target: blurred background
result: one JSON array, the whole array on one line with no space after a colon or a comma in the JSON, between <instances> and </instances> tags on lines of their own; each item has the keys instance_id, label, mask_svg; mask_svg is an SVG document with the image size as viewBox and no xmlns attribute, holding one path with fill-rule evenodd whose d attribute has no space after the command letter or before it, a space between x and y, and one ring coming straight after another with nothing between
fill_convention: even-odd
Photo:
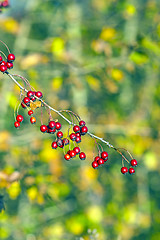
<instances>
[{"instance_id":1,"label":"blurred background","mask_svg":"<svg viewBox=\"0 0 160 240\"><path fill-rule=\"evenodd\" d=\"M86 161L75 160L68 162L63 159L63 151L51 149L51 143L53 138L39 132L40 120L40 111L37 109L37 126L30 125L26 110L19 110L25 117L24 122L18 130L14 128L14 109L19 97L19 90L7 76L0 74L0 194L4 196L5 210L0 215L0 239L13 240L127 240L160 240L160 190L159 177L160 167L159 163L160 149L160 84L159 80L160 54L160 1L156 0L71 0L20 0L12 0L9 8L0 13L0 39L4 41L16 56L14 68L11 72L28 78L33 86L38 90L42 90L46 101L57 110L68 109L78 113L86 122L91 132L104 138L116 147L123 147L130 151L139 162L135 175L122 175L120 171L121 167L121 156L103 144L104 149L109 152L109 160L105 166L95 171L91 166L94 153L94 141L86 136L81 146L88 156ZM0 49L6 53L5 47L1 44ZM55 118L61 120L57 115L53 114ZM67 125L62 121L65 130Z\"/></svg>"}]
</instances>

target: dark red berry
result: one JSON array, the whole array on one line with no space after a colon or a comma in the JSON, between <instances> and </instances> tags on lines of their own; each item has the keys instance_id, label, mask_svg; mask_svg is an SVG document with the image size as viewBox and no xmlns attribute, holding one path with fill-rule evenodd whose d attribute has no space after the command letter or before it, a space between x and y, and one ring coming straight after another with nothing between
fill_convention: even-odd
<instances>
[{"instance_id":1,"label":"dark red berry","mask_svg":"<svg viewBox=\"0 0 160 240\"><path fill-rule=\"evenodd\" d=\"M137 166L137 160L136 159L132 159L130 163L132 166Z\"/></svg>"},{"instance_id":2,"label":"dark red berry","mask_svg":"<svg viewBox=\"0 0 160 240\"><path fill-rule=\"evenodd\" d=\"M55 142L52 142L52 145L51 145L53 149L56 149L58 147L57 142L53 141Z\"/></svg>"},{"instance_id":3,"label":"dark red berry","mask_svg":"<svg viewBox=\"0 0 160 240\"><path fill-rule=\"evenodd\" d=\"M76 124L73 128L73 130L75 133L80 132L80 127L77 125Z\"/></svg>"},{"instance_id":4,"label":"dark red berry","mask_svg":"<svg viewBox=\"0 0 160 240\"><path fill-rule=\"evenodd\" d=\"M63 142L62 139L59 138L57 141L57 145L61 148L63 148L64 144L63 146Z\"/></svg>"},{"instance_id":5,"label":"dark red berry","mask_svg":"<svg viewBox=\"0 0 160 240\"><path fill-rule=\"evenodd\" d=\"M64 137L63 136L63 133L60 131L57 132L57 137L60 138Z\"/></svg>"},{"instance_id":6,"label":"dark red berry","mask_svg":"<svg viewBox=\"0 0 160 240\"><path fill-rule=\"evenodd\" d=\"M135 169L133 168L129 168L129 172L131 175L135 173Z\"/></svg>"},{"instance_id":7,"label":"dark red berry","mask_svg":"<svg viewBox=\"0 0 160 240\"><path fill-rule=\"evenodd\" d=\"M94 158L94 161L98 161L100 158L101 157L97 156Z\"/></svg>"},{"instance_id":8,"label":"dark red berry","mask_svg":"<svg viewBox=\"0 0 160 240\"><path fill-rule=\"evenodd\" d=\"M54 121L50 121L49 124L49 128L54 129L56 128L56 123Z\"/></svg>"},{"instance_id":9,"label":"dark red berry","mask_svg":"<svg viewBox=\"0 0 160 240\"><path fill-rule=\"evenodd\" d=\"M38 91L35 93L35 95L36 97L41 98L43 97L42 92Z\"/></svg>"},{"instance_id":10,"label":"dark red berry","mask_svg":"<svg viewBox=\"0 0 160 240\"><path fill-rule=\"evenodd\" d=\"M0 65L0 71L4 73L5 72L7 71L7 66L3 65Z\"/></svg>"},{"instance_id":11,"label":"dark red berry","mask_svg":"<svg viewBox=\"0 0 160 240\"><path fill-rule=\"evenodd\" d=\"M48 125L48 131L47 132L51 134L54 134L56 131L56 129L50 129Z\"/></svg>"},{"instance_id":12,"label":"dark red berry","mask_svg":"<svg viewBox=\"0 0 160 240\"><path fill-rule=\"evenodd\" d=\"M57 122L56 123L56 129L59 130L61 129L61 123Z\"/></svg>"},{"instance_id":13,"label":"dark red berry","mask_svg":"<svg viewBox=\"0 0 160 240\"><path fill-rule=\"evenodd\" d=\"M75 154L79 154L80 152L80 148L79 147L75 147L73 150L77 153Z\"/></svg>"},{"instance_id":14,"label":"dark red berry","mask_svg":"<svg viewBox=\"0 0 160 240\"><path fill-rule=\"evenodd\" d=\"M121 173L124 174L126 174L128 172L128 168L126 167L122 167L121 169Z\"/></svg>"},{"instance_id":15,"label":"dark red berry","mask_svg":"<svg viewBox=\"0 0 160 240\"><path fill-rule=\"evenodd\" d=\"M3 60L2 56L0 56L0 64L1 64Z\"/></svg>"},{"instance_id":16,"label":"dark red berry","mask_svg":"<svg viewBox=\"0 0 160 240\"><path fill-rule=\"evenodd\" d=\"M23 109L24 108L25 110L26 106L22 101L21 105Z\"/></svg>"},{"instance_id":17,"label":"dark red berry","mask_svg":"<svg viewBox=\"0 0 160 240\"><path fill-rule=\"evenodd\" d=\"M81 135L85 135L88 131L88 128L85 126L84 125L81 129Z\"/></svg>"},{"instance_id":18,"label":"dark red berry","mask_svg":"<svg viewBox=\"0 0 160 240\"><path fill-rule=\"evenodd\" d=\"M37 101L35 100L37 99L33 96L34 97L30 97L30 100L33 102Z\"/></svg>"},{"instance_id":19,"label":"dark red berry","mask_svg":"<svg viewBox=\"0 0 160 240\"><path fill-rule=\"evenodd\" d=\"M97 161L93 161L92 163L92 167L95 169L98 168L98 162Z\"/></svg>"},{"instance_id":20,"label":"dark red berry","mask_svg":"<svg viewBox=\"0 0 160 240\"><path fill-rule=\"evenodd\" d=\"M76 133L77 138L78 137L81 137L81 135L79 131L78 133Z\"/></svg>"},{"instance_id":21,"label":"dark red berry","mask_svg":"<svg viewBox=\"0 0 160 240\"><path fill-rule=\"evenodd\" d=\"M108 160L108 153L105 151L104 150L101 154L101 158L105 160Z\"/></svg>"},{"instance_id":22,"label":"dark red berry","mask_svg":"<svg viewBox=\"0 0 160 240\"><path fill-rule=\"evenodd\" d=\"M86 158L86 154L83 152L82 151L79 155L79 157L81 160L85 160Z\"/></svg>"},{"instance_id":23,"label":"dark red berry","mask_svg":"<svg viewBox=\"0 0 160 240\"><path fill-rule=\"evenodd\" d=\"M40 131L44 133L47 132L48 128L46 125L41 125L40 127Z\"/></svg>"},{"instance_id":24,"label":"dark red berry","mask_svg":"<svg viewBox=\"0 0 160 240\"><path fill-rule=\"evenodd\" d=\"M16 119L18 122L22 122L24 119L22 115L17 115Z\"/></svg>"},{"instance_id":25,"label":"dark red berry","mask_svg":"<svg viewBox=\"0 0 160 240\"><path fill-rule=\"evenodd\" d=\"M98 165L100 165L104 164L104 159L100 158L98 161Z\"/></svg>"},{"instance_id":26,"label":"dark red berry","mask_svg":"<svg viewBox=\"0 0 160 240\"><path fill-rule=\"evenodd\" d=\"M28 91L27 93L27 97L31 98L32 97L34 96L33 91Z\"/></svg>"},{"instance_id":27,"label":"dark red berry","mask_svg":"<svg viewBox=\"0 0 160 240\"><path fill-rule=\"evenodd\" d=\"M33 114L33 111L31 110L29 110L28 113L29 116Z\"/></svg>"},{"instance_id":28,"label":"dark red berry","mask_svg":"<svg viewBox=\"0 0 160 240\"><path fill-rule=\"evenodd\" d=\"M70 135L70 139L73 141L77 140L75 139L77 138L75 133L71 133Z\"/></svg>"},{"instance_id":29,"label":"dark red berry","mask_svg":"<svg viewBox=\"0 0 160 240\"><path fill-rule=\"evenodd\" d=\"M6 65L8 69L12 69L13 67L13 63L9 62L7 62Z\"/></svg>"},{"instance_id":30,"label":"dark red berry","mask_svg":"<svg viewBox=\"0 0 160 240\"><path fill-rule=\"evenodd\" d=\"M20 122L16 121L14 124L15 127L18 128L20 127Z\"/></svg>"},{"instance_id":31,"label":"dark red berry","mask_svg":"<svg viewBox=\"0 0 160 240\"><path fill-rule=\"evenodd\" d=\"M69 155L70 153L71 158L75 157L76 156L76 152L74 150L70 150Z\"/></svg>"},{"instance_id":32,"label":"dark red berry","mask_svg":"<svg viewBox=\"0 0 160 240\"><path fill-rule=\"evenodd\" d=\"M5 67L7 62L6 61L2 61L1 63L1 67L3 65L4 66L5 64Z\"/></svg>"},{"instance_id":33,"label":"dark red berry","mask_svg":"<svg viewBox=\"0 0 160 240\"><path fill-rule=\"evenodd\" d=\"M67 155L66 153L64 157L68 162L71 158L71 157L67 152Z\"/></svg>"},{"instance_id":34,"label":"dark red berry","mask_svg":"<svg viewBox=\"0 0 160 240\"><path fill-rule=\"evenodd\" d=\"M70 144L69 143L69 139L65 138L63 140L63 144L66 145Z\"/></svg>"},{"instance_id":35,"label":"dark red berry","mask_svg":"<svg viewBox=\"0 0 160 240\"><path fill-rule=\"evenodd\" d=\"M84 125L85 127L85 123L82 119L79 123L79 126L83 127Z\"/></svg>"},{"instance_id":36,"label":"dark red berry","mask_svg":"<svg viewBox=\"0 0 160 240\"><path fill-rule=\"evenodd\" d=\"M31 104L30 103L30 98L29 97L25 97L23 100L23 102L27 105Z\"/></svg>"},{"instance_id":37,"label":"dark red berry","mask_svg":"<svg viewBox=\"0 0 160 240\"><path fill-rule=\"evenodd\" d=\"M8 62L13 62L15 59L15 55L13 54L9 54L7 58Z\"/></svg>"},{"instance_id":38,"label":"dark red berry","mask_svg":"<svg viewBox=\"0 0 160 240\"><path fill-rule=\"evenodd\" d=\"M81 137L76 137L76 141L75 139L76 143L80 143L81 141Z\"/></svg>"},{"instance_id":39,"label":"dark red berry","mask_svg":"<svg viewBox=\"0 0 160 240\"><path fill-rule=\"evenodd\" d=\"M36 123L36 118L35 117L31 117L30 120L31 123L34 124Z\"/></svg>"}]
</instances>

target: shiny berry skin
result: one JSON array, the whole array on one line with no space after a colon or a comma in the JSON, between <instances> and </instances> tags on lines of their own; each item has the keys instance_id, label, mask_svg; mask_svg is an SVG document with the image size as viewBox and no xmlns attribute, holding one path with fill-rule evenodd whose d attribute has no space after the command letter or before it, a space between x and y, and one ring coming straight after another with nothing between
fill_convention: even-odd
<instances>
[{"instance_id":1,"label":"shiny berry skin","mask_svg":"<svg viewBox=\"0 0 160 240\"><path fill-rule=\"evenodd\" d=\"M37 99L33 96L34 97L30 97L30 100L33 102L37 101L35 100Z\"/></svg>"},{"instance_id":2,"label":"shiny berry skin","mask_svg":"<svg viewBox=\"0 0 160 240\"><path fill-rule=\"evenodd\" d=\"M1 64L1 65L5 65L5 67L7 62L6 61L2 61Z\"/></svg>"},{"instance_id":3,"label":"shiny berry skin","mask_svg":"<svg viewBox=\"0 0 160 240\"><path fill-rule=\"evenodd\" d=\"M76 124L73 128L73 131L76 133L80 132L80 127L77 125Z\"/></svg>"},{"instance_id":4,"label":"shiny berry skin","mask_svg":"<svg viewBox=\"0 0 160 240\"><path fill-rule=\"evenodd\" d=\"M71 157L67 152L67 155L66 153L64 157L68 162L71 158Z\"/></svg>"},{"instance_id":5,"label":"shiny berry skin","mask_svg":"<svg viewBox=\"0 0 160 240\"><path fill-rule=\"evenodd\" d=\"M99 167L97 166L99 166L97 161L93 161L92 163L92 167L95 169Z\"/></svg>"},{"instance_id":6,"label":"shiny berry skin","mask_svg":"<svg viewBox=\"0 0 160 240\"><path fill-rule=\"evenodd\" d=\"M94 161L98 161L100 158L101 157L97 156L94 158Z\"/></svg>"},{"instance_id":7,"label":"shiny berry skin","mask_svg":"<svg viewBox=\"0 0 160 240\"><path fill-rule=\"evenodd\" d=\"M13 54L9 54L7 58L8 62L13 62L15 59L15 55Z\"/></svg>"},{"instance_id":8,"label":"shiny berry skin","mask_svg":"<svg viewBox=\"0 0 160 240\"><path fill-rule=\"evenodd\" d=\"M82 119L79 123L79 126L83 127L84 125L85 127L85 123Z\"/></svg>"},{"instance_id":9,"label":"shiny berry skin","mask_svg":"<svg viewBox=\"0 0 160 240\"><path fill-rule=\"evenodd\" d=\"M35 93L35 95L36 97L41 98L43 97L42 92L38 91Z\"/></svg>"},{"instance_id":10,"label":"shiny berry skin","mask_svg":"<svg viewBox=\"0 0 160 240\"><path fill-rule=\"evenodd\" d=\"M66 145L70 144L69 143L69 139L65 138L63 140L63 144Z\"/></svg>"},{"instance_id":11,"label":"shiny berry skin","mask_svg":"<svg viewBox=\"0 0 160 240\"><path fill-rule=\"evenodd\" d=\"M54 143L53 141L51 145L53 149L56 149L58 147L57 142L54 141Z\"/></svg>"},{"instance_id":12,"label":"shiny berry skin","mask_svg":"<svg viewBox=\"0 0 160 240\"><path fill-rule=\"evenodd\" d=\"M57 122L56 123L56 129L59 130L61 129L61 123Z\"/></svg>"},{"instance_id":13,"label":"shiny berry skin","mask_svg":"<svg viewBox=\"0 0 160 240\"><path fill-rule=\"evenodd\" d=\"M22 115L17 115L16 119L18 122L22 122L24 119Z\"/></svg>"},{"instance_id":14,"label":"shiny berry skin","mask_svg":"<svg viewBox=\"0 0 160 240\"><path fill-rule=\"evenodd\" d=\"M70 150L69 154L71 157L72 158L76 156L76 152L74 150Z\"/></svg>"},{"instance_id":15,"label":"shiny berry skin","mask_svg":"<svg viewBox=\"0 0 160 240\"><path fill-rule=\"evenodd\" d=\"M33 111L31 110L29 110L28 113L29 116L33 114Z\"/></svg>"},{"instance_id":16,"label":"shiny berry skin","mask_svg":"<svg viewBox=\"0 0 160 240\"><path fill-rule=\"evenodd\" d=\"M133 168L129 168L129 174L131 174L131 175L135 173L135 169Z\"/></svg>"},{"instance_id":17,"label":"shiny berry skin","mask_svg":"<svg viewBox=\"0 0 160 240\"><path fill-rule=\"evenodd\" d=\"M98 161L98 165L100 165L104 164L104 159L100 158Z\"/></svg>"},{"instance_id":18,"label":"shiny berry skin","mask_svg":"<svg viewBox=\"0 0 160 240\"><path fill-rule=\"evenodd\" d=\"M121 169L121 173L124 174L126 174L128 172L128 168L126 167L122 167Z\"/></svg>"},{"instance_id":19,"label":"shiny berry skin","mask_svg":"<svg viewBox=\"0 0 160 240\"><path fill-rule=\"evenodd\" d=\"M54 121L50 121L48 125L50 127L48 128L55 129L56 127L56 123Z\"/></svg>"},{"instance_id":20,"label":"shiny berry skin","mask_svg":"<svg viewBox=\"0 0 160 240\"><path fill-rule=\"evenodd\" d=\"M81 160L85 160L86 158L86 154L83 152L82 151L79 155L79 157Z\"/></svg>"},{"instance_id":21,"label":"shiny berry skin","mask_svg":"<svg viewBox=\"0 0 160 240\"><path fill-rule=\"evenodd\" d=\"M6 65L8 69L12 69L13 67L13 63L9 62L7 62Z\"/></svg>"},{"instance_id":22,"label":"shiny berry skin","mask_svg":"<svg viewBox=\"0 0 160 240\"><path fill-rule=\"evenodd\" d=\"M0 56L0 64L1 64L3 60L2 56Z\"/></svg>"},{"instance_id":23,"label":"shiny berry skin","mask_svg":"<svg viewBox=\"0 0 160 240\"><path fill-rule=\"evenodd\" d=\"M78 137L81 137L81 135L79 131L78 133L76 133L77 138Z\"/></svg>"},{"instance_id":24,"label":"shiny berry skin","mask_svg":"<svg viewBox=\"0 0 160 240\"><path fill-rule=\"evenodd\" d=\"M21 103L22 108L24 108L25 110L26 106L24 103L23 103Z\"/></svg>"},{"instance_id":25,"label":"shiny berry skin","mask_svg":"<svg viewBox=\"0 0 160 240\"><path fill-rule=\"evenodd\" d=\"M23 102L27 105L31 104L30 103L30 98L29 97L25 97L23 100Z\"/></svg>"},{"instance_id":26,"label":"shiny berry skin","mask_svg":"<svg viewBox=\"0 0 160 240\"><path fill-rule=\"evenodd\" d=\"M63 142L62 139L59 138L57 141L57 145L61 148L63 148L64 144L63 146Z\"/></svg>"},{"instance_id":27,"label":"shiny berry skin","mask_svg":"<svg viewBox=\"0 0 160 240\"><path fill-rule=\"evenodd\" d=\"M76 155L80 153L80 148L78 147L76 147L73 149L76 153Z\"/></svg>"},{"instance_id":28,"label":"shiny berry skin","mask_svg":"<svg viewBox=\"0 0 160 240\"><path fill-rule=\"evenodd\" d=\"M81 129L81 135L85 135L88 131L88 128L85 126L84 125Z\"/></svg>"},{"instance_id":29,"label":"shiny berry skin","mask_svg":"<svg viewBox=\"0 0 160 240\"><path fill-rule=\"evenodd\" d=\"M64 137L63 136L63 133L60 131L57 132L57 137L60 138Z\"/></svg>"},{"instance_id":30,"label":"shiny berry skin","mask_svg":"<svg viewBox=\"0 0 160 240\"><path fill-rule=\"evenodd\" d=\"M81 141L81 137L76 137L76 141L75 139L76 143L80 143Z\"/></svg>"},{"instance_id":31,"label":"shiny berry skin","mask_svg":"<svg viewBox=\"0 0 160 240\"><path fill-rule=\"evenodd\" d=\"M44 133L47 132L48 128L46 125L41 125L40 127L40 131Z\"/></svg>"},{"instance_id":32,"label":"shiny berry skin","mask_svg":"<svg viewBox=\"0 0 160 240\"><path fill-rule=\"evenodd\" d=\"M14 124L15 127L18 128L20 127L20 122L16 121Z\"/></svg>"},{"instance_id":33,"label":"shiny berry skin","mask_svg":"<svg viewBox=\"0 0 160 240\"><path fill-rule=\"evenodd\" d=\"M101 158L105 160L109 159L108 158L108 153L104 151L101 153Z\"/></svg>"},{"instance_id":34,"label":"shiny berry skin","mask_svg":"<svg viewBox=\"0 0 160 240\"><path fill-rule=\"evenodd\" d=\"M69 136L72 141L75 141L76 139L77 138L75 133L71 133L70 136Z\"/></svg>"},{"instance_id":35,"label":"shiny berry skin","mask_svg":"<svg viewBox=\"0 0 160 240\"><path fill-rule=\"evenodd\" d=\"M5 72L7 71L7 66L3 65L0 65L0 71L4 73Z\"/></svg>"},{"instance_id":36,"label":"shiny berry skin","mask_svg":"<svg viewBox=\"0 0 160 240\"><path fill-rule=\"evenodd\" d=\"M56 131L56 129L50 129L49 126L47 132L51 134L54 134Z\"/></svg>"},{"instance_id":37,"label":"shiny berry skin","mask_svg":"<svg viewBox=\"0 0 160 240\"><path fill-rule=\"evenodd\" d=\"M33 91L28 91L27 93L27 97L31 98L32 97L34 96Z\"/></svg>"},{"instance_id":38,"label":"shiny berry skin","mask_svg":"<svg viewBox=\"0 0 160 240\"><path fill-rule=\"evenodd\" d=\"M135 167L136 165L137 167L137 160L136 159L132 159L130 163L131 165Z\"/></svg>"},{"instance_id":39,"label":"shiny berry skin","mask_svg":"<svg viewBox=\"0 0 160 240\"><path fill-rule=\"evenodd\" d=\"M34 124L36 123L36 118L35 117L31 117L30 120L31 123Z\"/></svg>"}]
</instances>

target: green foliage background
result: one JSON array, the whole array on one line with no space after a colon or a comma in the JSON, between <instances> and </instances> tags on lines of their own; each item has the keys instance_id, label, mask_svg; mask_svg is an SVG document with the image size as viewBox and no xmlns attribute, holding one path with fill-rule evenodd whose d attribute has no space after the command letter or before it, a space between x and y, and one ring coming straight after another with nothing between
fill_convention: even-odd
<instances>
[{"instance_id":1,"label":"green foliage background","mask_svg":"<svg viewBox=\"0 0 160 240\"><path fill-rule=\"evenodd\" d=\"M33 86L37 89L43 90L45 100L56 109L70 109L78 113L86 121L90 131L104 138L114 145L128 149L139 162L135 176L124 176L120 173L121 163L121 156L104 146L109 153L109 159L105 167L95 170L90 167L93 156L94 142L86 136L82 144L82 148L87 154L87 160L83 162L76 159L67 163L63 158L63 152L52 150L50 146L53 138L39 132L40 119L35 126L29 125L29 119L26 112L20 111L26 118L19 131L14 128L14 108L19 98L19 91L6 75L0 74L0 192L4 197L6 210L0 214L0 239L15 240L70 240L74 239L83 240L95 239L102 240L141 240L155 240L160 239L160 206L159 163L160 149L159 145L160 125L160 85L159 81L160 49L160 1L152 0L76 0L36 0L20 1L12 0L10 8L0 14L0 39L6 43L17 57L12 72L28 78ZM41 112L37 111L37 120ZM2 45L0 50L5 51Z\"/></svg>"}]
</instances>

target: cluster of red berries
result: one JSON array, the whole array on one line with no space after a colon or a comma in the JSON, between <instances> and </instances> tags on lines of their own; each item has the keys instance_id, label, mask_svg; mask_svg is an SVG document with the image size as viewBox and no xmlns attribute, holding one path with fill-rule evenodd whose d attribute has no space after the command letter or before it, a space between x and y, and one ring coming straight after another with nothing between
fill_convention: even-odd
<instances>
[{"instance_id":1,"label":"cluster of red berries","mask_svg":"<svg viewBox=\"0 0 160 240\"><path fill-rule=\"evenodd\" d=\"M102 157L98 156L95 157L93 162L92 163L92 167L95 169L99 167L100 166L102 166L106 161L107 163L108 157L108 153L106 151L102 151L104 152L101 152L101 156Z\"/></svg>"},{"instance_id":2,"label":"cluster of red berries","mask_svg":"<svg viewBox=\"0 0 160 240\"><path fill-rule=\"evenodd\" d=\"M9 1L7 0L3 0L5 1L0 2L0 13L2 10L2 8L5 8L9 6Z\"/></svg>"},{"instance_id":3,"label":"cluster of red berries","mask_svg":"<svg viewBox=\"0 0 160 240\"><path fill-rule=\"evenodd\" d=\"M12 69L13 67L13 62L15 59L15 55L11 53L9 55L8 53L7 60L8 61L4 61L1 55L0 58L0 71L4 73L7 72L8 69Z\"/></svg>"},{"instance_id":4,"label":"cluster of red berries","mask_svg":"<svg viewBox=\"0 0 160 240\"><path fill-rule=\"evenodd\" d=\"M136 159L132 159L130 162L131 166L128 170L128 168L123 166L121 169L121 173L124 174L128 173L128 171L130 175L131 173L131 175L135 173L135 169L132 167L136 167L137 165L137 160Z\"/></svg>"}]
</instances>

